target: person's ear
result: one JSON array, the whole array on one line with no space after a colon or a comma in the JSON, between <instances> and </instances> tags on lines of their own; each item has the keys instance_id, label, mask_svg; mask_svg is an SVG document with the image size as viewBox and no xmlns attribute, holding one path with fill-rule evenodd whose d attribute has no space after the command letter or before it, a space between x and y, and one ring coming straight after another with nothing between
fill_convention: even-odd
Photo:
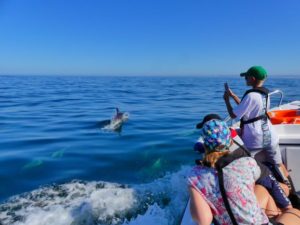
<instances>
[{"instance_id":1,"label":"person's ear","mask_svg":"<svg viewBox=\"0 0 300 225\"><path fill-rule=\"evenodd\" d=\"M249 79L249 84L251 85L255 85L257 83L257 79L256 78L251 76Z\"/></svg>"},{"instance_id":2,"label":"person's ear","mask_svg":"<svg viewBox=\"0 0 300 225\"><path fill-rule=\"evenodd\" d=\"M251 82L255 83L256 82L256 78L251 76L250 78Z\"/></svg>"}]
</instances>

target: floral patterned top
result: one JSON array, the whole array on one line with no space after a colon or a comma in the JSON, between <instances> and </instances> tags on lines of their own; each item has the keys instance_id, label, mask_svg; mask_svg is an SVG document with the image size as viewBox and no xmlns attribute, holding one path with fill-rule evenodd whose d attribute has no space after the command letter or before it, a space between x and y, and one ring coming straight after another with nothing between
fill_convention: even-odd
<instances>
[{"instance_id":1,"label":"floral patterned top","mask_svg":"<svg viewBox=\"0 0 300 225\"><path fill-rule=\"evenodd\" d=\"M250 157L243 157L232 162L223 169L224 185L229 203L236 220L239 225L249 225L268 224L269 221L263 210L260 207L256 199L254 192L254 185L260 174L260 169L257 165L256 161ZM204 198L210 207L214 218L222 225L231 225L232 223L228 213L227 213L219 187L217 171L213 168L202 166L195 166L192 170L188 178L188 184L196 189Z\"/></svg>"}]
</instances>

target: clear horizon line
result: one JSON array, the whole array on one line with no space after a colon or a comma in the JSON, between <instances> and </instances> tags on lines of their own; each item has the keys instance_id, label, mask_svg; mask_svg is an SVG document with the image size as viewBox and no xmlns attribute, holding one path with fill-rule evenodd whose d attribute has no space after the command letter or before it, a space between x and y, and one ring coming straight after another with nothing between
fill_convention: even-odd
<instances>
[{"instance_id":1,"label":"clear horizon line","mask_svg":"<svg viewBox=\"0 0 300 225\"><path fill-rule=\"evenodd\" d=\"M83 74L81 73L77 74L53 73L46 73L48 74L42 73L31 73L33 74L27 73L22 74L18 73L0 73L0 76L89 76L110 77L141 77L145 76L146 77L199 77L214 76L212 77L218 76L231 77L235 76L239 77L239 74L219 74L215 73L211 74L182 74L156 74L158 73L150 74L139 74L135 73L129 74L124 73L122 74L94 74L92 73L88 74ZM285 77L295 77L300 75L300 74L284 74ZM276 77L283 76L283 74L271 74L268 76Z\"/></svg>"}]
</instances>

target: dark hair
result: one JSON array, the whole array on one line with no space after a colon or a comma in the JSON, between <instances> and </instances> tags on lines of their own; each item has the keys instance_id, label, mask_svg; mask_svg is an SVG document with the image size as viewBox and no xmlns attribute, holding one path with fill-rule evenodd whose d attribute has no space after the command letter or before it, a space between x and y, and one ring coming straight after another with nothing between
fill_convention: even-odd
<instances>
[{"instance_id":1,"label":"dark hair","mask_svg":"<svg viewBox=\"0 0 300 225\"><path fill-rule=\"evenodd\" d=\"M201 129L203 127L204 123L205 123L210 120L215 119L222 120L220 116L217 114L210 114L206 115L203 119L202 122L198 123L196 126L197 129Z\"/></svg>"}]
</instances>

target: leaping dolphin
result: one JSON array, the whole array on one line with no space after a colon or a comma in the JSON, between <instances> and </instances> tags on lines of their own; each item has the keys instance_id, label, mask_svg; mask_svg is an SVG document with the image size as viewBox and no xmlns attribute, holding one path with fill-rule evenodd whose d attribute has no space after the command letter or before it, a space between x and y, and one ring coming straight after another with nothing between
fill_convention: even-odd
<instances>
[{"instance_id":1,"label":"leaping dolphin","mask_svg":"<svg viewBox=\"0 0 300 225\"><path fill-rule=\"evenodd\" d=\"M129 114L125 112L126 113L120 112L119 108L116 107L116 113L106 126L105 126L101 129L115 131L120 131L122 127L123 123L127 121L129 117Z\"/></svg>"},{"instance_id":2,"label":"leaping dolphin","mask_svg":"<svg viewBox=\"0 0 300 225\"><path fill-rule=\"evenodd\" d=\"M116 113L114 117L112 119L110 123L110 125L113 130L117 130L121 128L124 122L128 120L129 116L128 113L126 113L120 112L119 108L116 107Z\"/></svg>"}]
</instances>

